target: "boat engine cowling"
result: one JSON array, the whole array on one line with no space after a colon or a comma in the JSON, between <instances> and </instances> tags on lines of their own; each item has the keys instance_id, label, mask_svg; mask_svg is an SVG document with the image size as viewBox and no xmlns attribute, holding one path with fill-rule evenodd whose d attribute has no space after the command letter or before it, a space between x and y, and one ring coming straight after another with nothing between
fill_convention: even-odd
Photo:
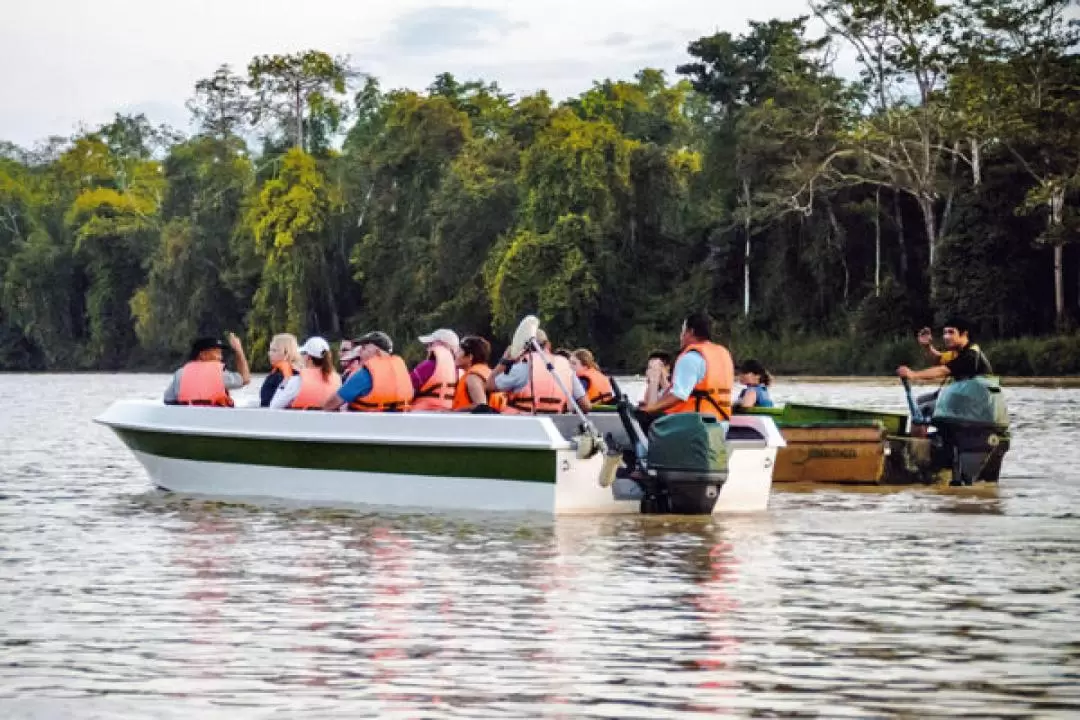
<instances>
[{"instance_id":1,"label":"boat engine cowling","mask_svg":"<svg viewBox=\"0 0 1080 720\"><path fill-rule=\"evenodd\" d=\"M711 514L728 474L728 454L723 426L714 416L692 413L681 413L661 417L653 422L648 433L647 456L643 471L635 474L634 479L641 484L645 492L641 507L642 513L685 514Z\"/></svg>"},{"instance_id":2,"label":"boat engine cowling","mask_svg":"<svg viewBox=\"0 0 1080 720\"><path fill-rule=\"evenodd\" d=\"M986 376L952 382L941 389L936 402L931 422L936 431L935 446L935 465L942 468L952 468L954 485L968 485L975 481L997 482L1002 460L1009 447L1009 420L1004 395L997 381Z\"/></svg>"}]
</instances>

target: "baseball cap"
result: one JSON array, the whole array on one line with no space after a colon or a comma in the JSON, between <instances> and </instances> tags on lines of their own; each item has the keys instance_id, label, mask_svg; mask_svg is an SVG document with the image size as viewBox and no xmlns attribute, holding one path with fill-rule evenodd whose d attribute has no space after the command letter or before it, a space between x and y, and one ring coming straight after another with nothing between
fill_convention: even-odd
<instances>
[{"instance_id":1,"label":"baseball cap","mask_svg":"<svg viewBox=\"0 0 1080 720\"><path fill-rule=\"evenodd\" d=\"M199 337L193 342L189 357L192 360L196 359L202 351L218 348L224 351L230 349L226 345L217 338L209 337Z\"/></svg>"},{"instance_id":2,"label":"baseball cap","mask_svg":"<svg viewBox=\"0 0 1080 720\"><path fill-rule=\"evenodd\" d=\"M324 338L317 336L313 336L307 340L300 349L300 354L308 355L313 357L322 358L330 351L330 347L328 343Z\"/></svg>"},{"instance_id":3,"label":"baseball cap","mask_svg":"<svg viewBox=\"0 0 1080 720\"><path fill-rule=\"evenodd\" d=\"M420 342L426 345L438 341L443 343L455 350L461 345L457 333L449 329L441 328L427 335L423 335L418 338Z\"/></svg>"},{"instance_id":4,"label":"baseball cap","mask_svg":"<svg viewBox=\"0 0 1080 720\"><path fill-rule=\"evenodd\" d=\"M369 344L374 345L385 352L389 353L393 352L393 347L391 337L384 332L380 331L372 331L354 340L354 343L356 347Z\"/></svg>"}]
</instances>

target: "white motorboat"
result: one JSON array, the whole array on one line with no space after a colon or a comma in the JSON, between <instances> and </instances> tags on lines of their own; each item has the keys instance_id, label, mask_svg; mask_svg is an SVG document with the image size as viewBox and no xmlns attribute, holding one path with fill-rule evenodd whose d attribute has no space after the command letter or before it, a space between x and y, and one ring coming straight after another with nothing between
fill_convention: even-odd
<instances>
[{"instance_id":1,"label":"white motorboat","mask_svg":"<svg viewBox=\"0 0 1080 720\"><path fill-rule=\"evenodd\" d=\"M673 512L695 514L762 511L767 508L776 453L785 442L770 417L736 416L723 439L724 465L708 471L637 467L637 480L648 492L649 500L621 498L615 469L635 453L613 450L635 447L623 415L594 413L586 427L576 415L507 416L452 413L347 413L166 405L160 402L122 399L95 419L113 430L146 469L154 485L169 491L219 498L247 499L272 498L318 505L376 505L454 509L540 511L558 514L627 514L643 512ZM688 502L675 497L686 492L693 496Z\"/></svg>"}]
</instances>

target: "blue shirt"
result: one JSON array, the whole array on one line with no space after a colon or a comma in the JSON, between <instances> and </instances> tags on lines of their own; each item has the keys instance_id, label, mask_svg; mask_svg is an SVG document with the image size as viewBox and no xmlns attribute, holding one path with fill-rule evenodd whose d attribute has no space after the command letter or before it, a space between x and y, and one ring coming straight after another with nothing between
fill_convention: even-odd
<instances>
[{"instance_id":1,"label":"blue shirt","mask_svg":"<svg viewBox=\"0 0 1080 720\"><path fill-rule=\"evenodd\" d=\"M704 358L698 351L689 351L678 358L673 369L670 393L682 400L688 400L697 384L704 379L706 372L706 363Z\"/></svg>"},{"instance_id":2,"label":"blue shirt","mask_svg":"<svg viewBox=\"0 0 1080 720\"><path fill-rule=\"evenodd\" d=\"M503 392L514 392L522 390L526 387L530 379L528 362L517 362L501 375L496 376L494 383L496 390ZM579 378L575 375L572 381L571 393L575 401L579 401L586 396L586 391ZM544 367L541 372L549 372Z\"/></svg>"},{"instance_id":3,"label":"blue shirt","mask_svg":"<svg viewBox=\"0 0 1080 720\"><path fill-rule=\"evenodd\" d=\"M346 403L350 403L369 394L373 387L373 381L370 372L366 367L363 367L350 375L348 379L337 392L338 397Z\"/></svg>"},{"instance_id":4,"label":"blue shirt","mask_svg":"<svg viewBox=\"0 0 1080 720\"><path fill-rule=\"evenodd\" d=\"M769 394L767 386L758 385L754 386L746 386L739 395L738 404L741 404L742 399L749 393L756 393L756 398L755 407L772 408L774 404Z\"/></svg>"}]
</instances>

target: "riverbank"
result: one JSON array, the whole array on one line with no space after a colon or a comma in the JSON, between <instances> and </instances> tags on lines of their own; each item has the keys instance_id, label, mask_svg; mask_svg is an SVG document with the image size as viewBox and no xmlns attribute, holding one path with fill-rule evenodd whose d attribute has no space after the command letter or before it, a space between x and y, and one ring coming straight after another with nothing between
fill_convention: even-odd
<instances>
[{"instance_id":1,"label":"riverbank","mask_svg":"<svg viewBox=\"0 0 1080 720\"><path fill-rule=\"evenodd\" d=\"M719 336L717 340L730 348L736 363L752 358L761 361L775 376L825 382L892 382L896 366L907 365L916 368L926 367L930 361L913 338L888 339L871 342L862 337L848 336L825 338L797 336L740 335L730 337ZM1067 387L1080 387L1080 333L979 342L990 361L996 374L1003 378L1004 384ZM135 356L123 368L45 367L40 357L0 365L0 372L115 372L158 373L171 372L183 363L182 356L170 360L157 357ZM642 371L644 359L652 349L653 345L643 344L637 348L625 350L626 358L600 358L602 367L611 374L632 376ZM405 354L410 365L421 360L417 346ZM259 365L263 358L255 358L254 373L267 371ZM638 357L642 358L641 365L633 359Z\"/></svg>"},{"instance_id":2,"label":"riverbank","mask_svg":"<svg viewBox=\"0 0 1080 720\"><path fill-rule=\"evenodd\" d=\"M878 377L854 376L783 375L775 378L776 383L781 384L794 382L803 383L822 383L876 385L900 385L896 376L884 376ZM1080 376L1033 377L1011 376L1002 376L1000 380L1003 386L1018 387L1080 388ZM935 386L939 383L924 383L916 386Z\"/></svg>"}]
</instances>

